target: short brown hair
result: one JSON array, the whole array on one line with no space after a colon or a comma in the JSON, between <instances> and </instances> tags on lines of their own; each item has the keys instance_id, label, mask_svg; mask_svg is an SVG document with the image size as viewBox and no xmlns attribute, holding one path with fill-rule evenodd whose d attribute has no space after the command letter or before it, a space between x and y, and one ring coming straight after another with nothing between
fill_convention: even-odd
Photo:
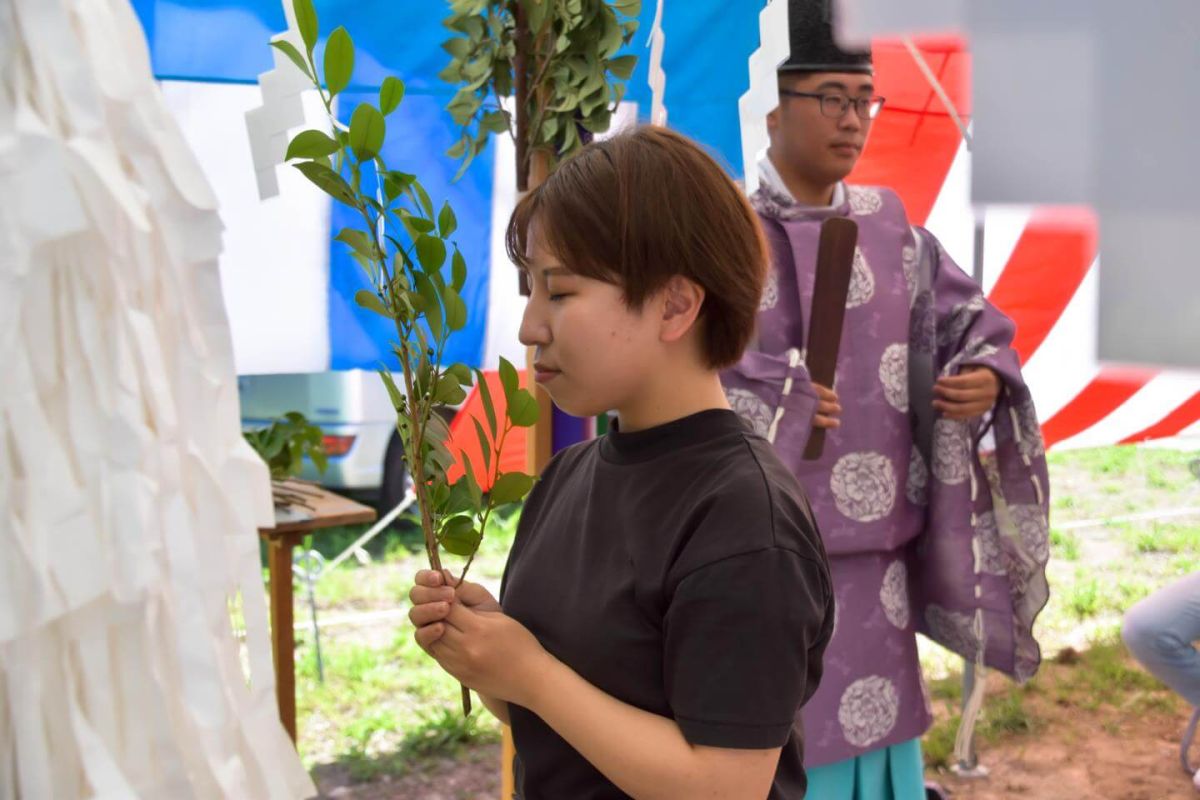
<instances>
[{"instance_id":1,"label":"short brown hair","mask_svg":"<svg viewBox=\"0 0 1200 800\"><path fill-rule=\"evenodd\" d=\"M528 268L526 253L530 225L536 218L545 246L575 273L619 285L630 308L639 309L649 295L663 288L672 276L681 275L703 287L706 296L701 310L704 357L714 370L736 363L751 340L767 272L768 252L757 218L739 188L710 156L688 138L663 128L646 126L586 145L520 201L510 220L505 238L509 255L517 265Z\"/></svg>"}]
</instances>

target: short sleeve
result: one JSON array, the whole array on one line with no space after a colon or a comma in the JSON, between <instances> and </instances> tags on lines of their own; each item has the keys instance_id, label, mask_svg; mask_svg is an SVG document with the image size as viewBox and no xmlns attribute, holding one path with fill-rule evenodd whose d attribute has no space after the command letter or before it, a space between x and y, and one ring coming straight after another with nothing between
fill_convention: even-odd
<instances>
[{"instance_id":1,"label":"short sleeve","mask_svg":"<svg viewBox=\"0 0 1200 800\"><path fill-rule=\"evenodd\" d=\"M786 548L774 547L726 558L696 570L680 581L671 599L664 622L664 677L668 702L685 737L691 744L741 749L768 749L786 744L799 706L815 691L821 672L821 658L832 627L832 603L826 566Z\"/></svg>"}]
</instances>

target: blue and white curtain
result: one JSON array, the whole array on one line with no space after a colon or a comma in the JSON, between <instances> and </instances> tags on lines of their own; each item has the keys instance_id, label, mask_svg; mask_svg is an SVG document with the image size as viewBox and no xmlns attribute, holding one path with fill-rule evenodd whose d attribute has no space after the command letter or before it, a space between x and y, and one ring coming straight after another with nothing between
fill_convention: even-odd
<instances>
[{"instance_id":1,"label":"blue and white curtain","mask_svg":"<svg viewBox=\"0 0 1200 800\"><path fill-rule=\"evenodd\" d=\"M389 329L381 318L358 309L352 295L363 285L360 272L341 243L331 243L330 232L352 222L346 209L330 202L290 168L279 167L280 196L259 200L244 113L263 104L257 78L275 66L268 40L288 27L282 0L132 0L150 44L153 69L220 199L225 236L220 268L240 375L373 367L389 361ZM441 23L448 5L438 0L315 0L324 33L344 25L354 38L357 50L355 84L340 97L340 112L347 118L361 95L373 96L384 75L395 74L407 82L406 100L388 122L393 133L385 159L396 168L418 173L436 203L449 199L459 218L458 243L468 262L471 277L464 291L471 323L452 340L447 357L482 367L495 366L499 354L523 362L516 335L522 303L503 246L503 229L515 197L512 143L498 137L457 183L451 182L458 163L444 155L458 134L444 107L455 90L436 76L448 60L440 45L449 35ZM664 98L672 127L703 141L737 177L742 163L737 99L748 89L747 58L758 45L759 0L669 0L663 3L661 23L667 45L661 61L667 79ZM651 107L648 42L658 4L645 1L638 33L628 49L640 59L629 84L622 116L648 121ZM310 120L320 119L314 96Z\"/></svg>"}]
</instances>

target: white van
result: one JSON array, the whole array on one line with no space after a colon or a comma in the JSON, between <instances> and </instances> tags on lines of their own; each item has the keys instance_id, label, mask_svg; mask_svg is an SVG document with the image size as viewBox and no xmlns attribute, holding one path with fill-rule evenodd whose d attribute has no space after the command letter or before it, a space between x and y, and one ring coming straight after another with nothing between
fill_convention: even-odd
<instances>
[{"instance_id":1,"label":"white van","mask_svg":"<svg viewBox=\"0 0 1200 800\"><path fill-rule=\"evenodd\" d=\"M404 496L407 479L399 438L395 431L395 413L378 373L362 370L296 374L245 375L238 378L243 430L265 427L289 411L298 411L323 430L329 465L322 476L307 458L301 477L318 482L334 490L377 495L382 509L394 507Z\"/></svg>"}]
</instances>

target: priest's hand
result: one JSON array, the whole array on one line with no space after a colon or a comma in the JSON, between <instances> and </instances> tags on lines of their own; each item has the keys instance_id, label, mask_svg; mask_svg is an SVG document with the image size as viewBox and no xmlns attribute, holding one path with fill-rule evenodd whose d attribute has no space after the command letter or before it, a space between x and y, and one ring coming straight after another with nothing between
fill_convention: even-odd
<instances>
[{"instance_id":1,"label":"priest's hand","mask_svg":"<svg viewBox=\"0 0 1200 800\"><path fill-rule=\"evenodd\" d=\"M935 398L932 406L946 418L954 420L973 420L990 411L994 406L999 394L1001 383L998 374L989 367L979 365L969 365L962 368L958 375L939 378L934 387Z\"/></svg>"},{"instance_id":2,"label":"priest's hand","mask_svg":"<svg viewBox=\"0 0 1200 800\"><path fill-rule=\"evenodd\" d=\"M840 426L840 415L842 411L838 397L834 390L819 384L812 383L819 400L813 424L818 428L835 428Z\"/></svg>"}]
</instances>

